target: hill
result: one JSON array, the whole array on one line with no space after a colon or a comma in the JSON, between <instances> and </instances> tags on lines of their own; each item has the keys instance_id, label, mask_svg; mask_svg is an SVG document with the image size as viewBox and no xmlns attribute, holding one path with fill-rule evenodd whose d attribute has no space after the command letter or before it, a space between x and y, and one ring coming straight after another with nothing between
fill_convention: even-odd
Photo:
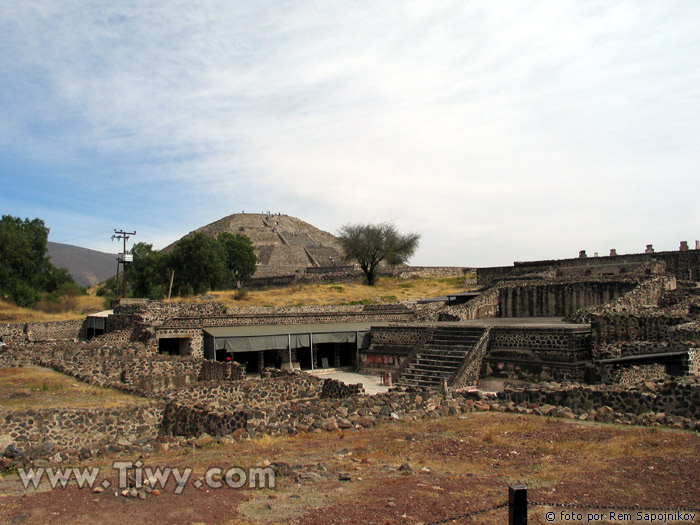
<instances>
[{"instance_id":1,"label":"hill","mask_svg":"<svg viewBox=\"0 0 700 525\"><path fill-rule=\"evenodd\" d=\"M111 254L66 244L49 242L47 244L48 254L54 266L66 269L78 284L82 286L91 286L99 283L116 274L116 254Z\"/></svg>"},{"instance_id":2,"label":"hill","mask_svg":"<svg viewBox=\"0 0 700 525\"><path fill-rule=\"evenodd\" d=\"M307 267L320 267L337 266L345 264L342 260L342 250L336 238L331 234L321 230L297 218L286 215L240 213L231 215L190 232L185 238L199 232L213 237L223 232L246 235L251 239L259 260L255 277L278 276L304 272ZM164 253L171 250L178 241L163 249Z\"/></svg>"}]
</instances>

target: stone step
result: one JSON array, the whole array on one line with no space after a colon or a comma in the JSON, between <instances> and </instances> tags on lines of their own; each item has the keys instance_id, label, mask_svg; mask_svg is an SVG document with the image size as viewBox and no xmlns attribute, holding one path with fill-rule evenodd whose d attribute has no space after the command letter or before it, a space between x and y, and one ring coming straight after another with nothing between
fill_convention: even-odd
<instances>
[{"instance_id":1,"label":"stone step","mask_svg":"<svg viewBox=\"0 0 700 525\"><path fill-rule=\"evenodd\" d=\"M477 339L481 337L481 333L473 332L433 332L433 337L437 337L439 339Z\"/></svg>"},{"instance_id":2,"label":"stone step","mask_svg":"<svg viewBox=\"0 0 700 525\"><path fill-rule=\"evenodd\" d=\"M437 387L441 385L442 381L440 380L434 380L436 381L421 379L403 379L397 382L397 386L435 386Z\"/></svg>"},{"instance_id":3,"label":"stone step","mask_svg":"<svg viewBox=\"0 0 700 525\"><path fill-rule=\"evenodd\" d=\"M479 341L479 336L475 335L454 335L436 334L432 334L434 335L430 338L434 340L445 341Z\"/></svg>"},{"instance_id":4,"label":"stone step","mask_svg":"<svg viewBox=\"0 0 700 525\"><path fill-rule=\"evenodd\" d=\"M464 361L462 360L458 362L453 362L445 363L447 362L425 361L417 361L409 363L408 367L415 366L426 367L431 368L448 369L455 370Z\"/></svg>"},{"instance_id":5,"label":"stone step","mask_svg":"<svg viewBox=\"0 0 700 525\"><path fill-rule=\"evenodd\" d=\"M439 328L434 333L430 340L413 356L398 379L397 384L407 386L440 386L443 380L452 378L464 361L472 352L485 331L481 329Z\"/></svg>"},{"instance_id":6,"label":"stone step","mask_svg":"<svg viewBox=\"0 0 700 525\"><path fill-rule=\"evenodd\" d=\"M457 330L438 330L433 333L434 336L439 337L480 337L483 332L480 330L473 331Z\"/></svg>"},{"instance_id":7,"label":"stone step","mask_svg":"<svg viewBox=\"0 0 700 525\"><path fill-rule=\"evenodd\" d=\"M442 360L453 361L460 361L464 359L468 354L468 352L458 353L427 352L421 350L416 356L416 358L438 359Z\"/></svg>"},{"instance_id":8,"label":"stone step","mask_svg":"<svg viewBox=\"0 0 700 525\"><path fill-rule=\"evenodd\" d=\"M420 367L414 367L406 370L405 372L406 376L420 376L437 377L435 376L443 377L447 377L453 374L456 369L448 370L439 369L435 369Z\"/></svg>"},{"instance_id":9,"label":"stone step","mask_svg":"<svg viewBox=\"0 0 700 525\"><path fill-rule=\"evenodd\" d=\"M464 352L472 348L475 345L458 345L456 344L452 345L448 345L440 343L436 343L432 341L430 341L425 344L423 348L431 348L436 350L445 351L459 351Z\"/></svg>"},{"instance_id":10,"label":"stone step","mask_svg":"<svg viewBox=\"0 0 700 525\"><path fill-rule=\"evenodd\" d=\"M448 345L430 342L423 347L426 348L442 351L459 351L463 353L472 348L475 345Z\"/></svg>"},{"instance_id":11,"label":"stone step","mask_svg":"<svg viewBox=\"0 0 700 525\"><path fill-rule=\"evenodd\" d=\"M457 361L449 361L432 360L420 359L412 363L408 366L414 365L418 365L432 367L438 367L446 369L455 369L459 367L463 360Z\"/></svg>"},{"instance_id":12,"label":"stone step","mask_svg":"<svg viewBox=\"0 0 700 525\"><path fill-rule=\"evenodd\" d=\"M433 334L432 340L457 341L473 341L475 342L479 340L480 336L472 335L463 335L461 336L455 335Z\"/></svg>"},{"instance_id":13,"label":"stone step","mask_svg":"<svg viewBox=\"0 0 700 525\"><path fill-rule=\"evenodd\" d=\"M464 348L471 348L476 345L476 341L472 342L454 342L442 341L430 340L425 343L426 346L445 349L458 348L466 349Z\"/></svg>"},{"instance_id":14,"label":"stone step","mask_svg":"<svg viewBox=\"0 0 700 525\"><path fill-rule=\"evenodd\" d=\"M447 350L427 348L423 348L418 352L417 356L432 356L430 357L438 356L450 358L455 359L460 359L464 357L468 354L470 349L458 350Z\"/></svg>"}]
</instances>

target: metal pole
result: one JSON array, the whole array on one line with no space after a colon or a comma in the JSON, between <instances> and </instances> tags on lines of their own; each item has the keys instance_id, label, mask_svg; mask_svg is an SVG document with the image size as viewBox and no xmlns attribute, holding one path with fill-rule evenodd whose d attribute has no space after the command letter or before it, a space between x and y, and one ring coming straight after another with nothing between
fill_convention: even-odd
<instances>
[{"instance_id":1,"label":"metal pole","mask_svg":"<svg viewBox=\"0 0 700 525\"><path fill-rule=\"evenodd\" d=\"M508 525L527 525L528 502L527 499L527 487L523 485L517 485L513 486L509 486L508 494L509 514Z\"/></svg>"},{"instance_id":2,"label":"metal pole","mask_svg":"<svg viewBox=\"0 0 700 525\"><path fill-rule=\"evenodd\" d=\"M126 258L126 246L127 236L125 235L123 239L123 252L122 252L124 257L123 264L123 298L126 298L126 271L127 267Z\"/></svg>"},{"instance_id":3,"label":"metal pole","mask_svg":"<svg viewBox=\"0 0 700 525\"><path fill-rule=\"evenodd\" d=\"M291 335L292 334L288 333L288 343L289 363L289 370L292 371L293 369L292 361L291 342Z\"/></svg>"},{"instance_id":4,"label":"metal pole","mask_svg":"<svg viewBox=\"0 0 700 525\"><path fill-rule=\"evenodd\" d=\"M314 371L314 363L313 344L313 333L309 333L310 348L311 360L311 372L313 375Z\"/></svg>"},{"instance_id":5,"label":"metal pole","mask_svg":"<svg viewBox=\"0 0 700 525\"><path fill-rule=\"evenodd\" d=\"M115 235L112 235L112 240L116 239L123 240L123 249L121 261L123 274L123 298L126 298L126 270L127 266L126 255L126 243L130 236L136 234L136 231L132 232L127 232L122 230L118 230L114 229Z\"/></svg>"}]
</instances>

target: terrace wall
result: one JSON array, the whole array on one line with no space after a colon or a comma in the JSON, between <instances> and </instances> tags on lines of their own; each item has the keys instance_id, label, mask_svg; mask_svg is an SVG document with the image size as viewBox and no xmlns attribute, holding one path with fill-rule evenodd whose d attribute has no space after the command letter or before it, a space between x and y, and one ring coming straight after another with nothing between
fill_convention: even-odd
<instances>
[{"instance_id":1,"label":"terrace wall","mask_svg":"<svg viewBox=\"0 0 700 525\"><path fill-rule=\"evenodd\" d=\"M597 266L607 267L606 273L618 275L622 273L626 273L631 265L642 265L653 261L664 262L667 271L679 280L689 280L696 281L700 280L700 250L690 250L688 251L671 251L598 257L564 259L560 260L548 260L524 262L515 262L513 266L480 268L477 269L477 282L484 285L493 283L500 280L520 277L524 275L540 272L550 268L577 268Z\"/></svg>"}]
</instances>

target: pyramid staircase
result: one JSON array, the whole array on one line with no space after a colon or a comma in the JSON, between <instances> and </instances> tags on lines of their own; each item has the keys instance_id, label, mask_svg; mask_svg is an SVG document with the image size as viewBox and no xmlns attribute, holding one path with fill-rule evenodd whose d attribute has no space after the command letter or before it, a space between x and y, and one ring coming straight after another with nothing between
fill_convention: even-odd
<instances>
[{"instance_id":1,"label":"pyramid staircase","mask_svg":"<svg viewBox=\"0 0 700 525\"><path fill-rule=\"evenodd\" d=\"M448 386L452 386L475 359L482 359L486 349L485 339L488 335L485 328L463 327L438 327L430 339L423 346L416 349L407 357L406 365L400 368L396 384L400 386L413 387L438 388L442 386L443 379L447 380Z\"/></svg>"}]
</instances>

